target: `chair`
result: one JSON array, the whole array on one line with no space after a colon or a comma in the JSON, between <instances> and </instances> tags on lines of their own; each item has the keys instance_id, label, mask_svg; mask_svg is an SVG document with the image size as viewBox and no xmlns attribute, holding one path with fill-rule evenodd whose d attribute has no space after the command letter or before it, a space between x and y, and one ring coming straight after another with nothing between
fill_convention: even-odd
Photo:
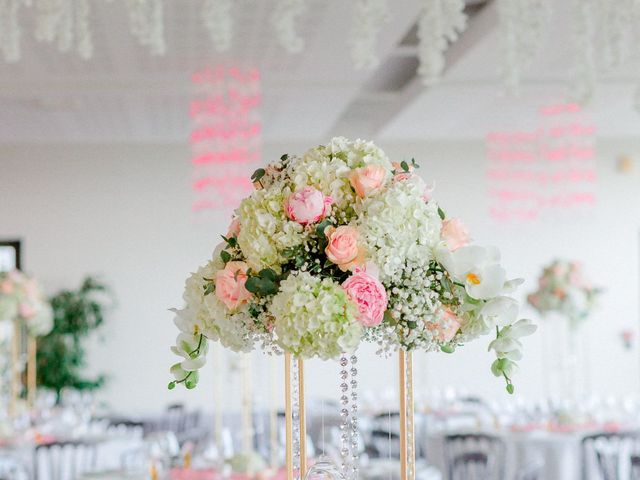
<instances>
[{"instance_id":1,"label":"chair","mask_svg":"<svg viewBox=\"0 0 640 480\"><path fill-rule=\"evenodd\" d=\"M636 454L635 454L631 456L630 461L630 480L640 480L640 455Z\"/></svg>"},{"instance_id":2,"label":"chair","mask_svg":"<svg viewBox=\"0 0 640 480\"><path fill-rule=\"evenodd\" d=\"M382 457L383 458L400 458L400 437L397 433L384 430L377 429L370 432L370 443L365 447L365 451L372 457L378 458Z\"/></svg>"},{"instance_id":3,"label":"chair","mask_svg":"<svg viewBox=\"0 0 640 480\"><path fill-rule=\"evenodd\" d=\"M621 463L630 457L630 453L634 445L640 438L637 432L600 432L583 437L581 442L582 460L582 480L589 480L589 466L595 463L599 477L603 480L622 480L620 476L620 471Z\"/></svg>"},{"instance_id":4,"label":"chair","mask_svg":"<svg viewBox=\"0 0 640 480\"><path fill-rule=\"evenodd\" d=\"M2 454L0 457L0 480L30 480L30 475L29 468L18 458L11 455Z\"/></svg>"},{"instance_id":5,"label":"chair","mask_svg":"<svg viewBox=\"0 0 640 480\"><path fill-rule=\"evenodd\" d=\"M35 463L34 468L34 474L35 480L39 478L47 478L51 480L75 480L81 474L94 471L97 464L97 445L91 442L73 441L62 441L43 444L36 446L34 459ZM41 475L40 463L43 461L45 465L44 471L49 474L45 476Z\"/></svg>"},{"instance_id":6,"label":"chair","mask_svg":"<svg viewBox=\"0 0 640 480\"><path fill-rule=\"evenodd\" d=\"M482 434L453 434L445 437L444 453L446 466L449 480L504 480L505 446L502 440L494 436Z\"/></svg>"}]
</instances>

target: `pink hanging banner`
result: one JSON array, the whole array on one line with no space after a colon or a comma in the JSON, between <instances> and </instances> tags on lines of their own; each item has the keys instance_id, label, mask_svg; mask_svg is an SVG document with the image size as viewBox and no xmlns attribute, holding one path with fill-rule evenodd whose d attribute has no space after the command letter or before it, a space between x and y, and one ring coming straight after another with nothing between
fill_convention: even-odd
<instances>
[{"instance_id":1,"label":"pink hanging banner","mask_svg":"<svg viewBox=\"0 0 640 480\"><path fill-rule=\"evenodd\" d=\"M532 221L563 212L578 216L591 210L596 204L596 180L595 127L577 103L543 106L538 113L539 127L532 131L497 131L489 133L486 138L487 177L489 200L489 213L491 218L500 222L519 221Z\"/></svg>"},{"instance_id":2,"label":"pink hanging banner","mask_svg":"<svg viewBox=\"0 0 640 480\"><path fill-rule=\"evenodd\" d=\"M192 125L190 137L192 174L193 212L200 216L219 210L233 210L252 189L250 175L261 161L261 142L262 126L259 113L261 102L260 75L258 69L244 69L236 67L221 66L198 71L192 74L193 94L189 111Z\"/></svg>"}]
</instances>

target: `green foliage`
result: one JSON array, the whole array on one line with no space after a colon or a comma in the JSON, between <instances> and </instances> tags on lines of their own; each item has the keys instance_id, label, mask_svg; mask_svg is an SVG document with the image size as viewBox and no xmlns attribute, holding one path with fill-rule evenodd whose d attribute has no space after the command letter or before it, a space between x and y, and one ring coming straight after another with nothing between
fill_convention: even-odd
<instances>
[{"instance_id":1,"label":"green foliage","mask_svg":"<svg viewBox=\"0 0 640 480\"><path fill-rule=\"evenodd\" d=\"M268 269L263 269L255 276L250 276L245 283L245 288L250 292L260 297L265 296L272 295L278 292L280 278L273 269L267 268Z\"/></svg>"},{"instance_id":2,"label":"green foliage","mask_svg":"<svg viewBox=\"0 0 640 480\"><path fill-rule=\"evenodd\" d=\"M59 401L62 389L93 390L101 387L106 379L101 375L94 379L84 378L80 373L85 366L85 350L82 342L90 333L101 326L104 321L104 302L109 299L107 288L95 279L87 276L78 290L64 290L50 299L54 314L54 326L51 332L38 340L37 359L37 377L38 385L56 392Z\"/></svg>"}]
</instances>

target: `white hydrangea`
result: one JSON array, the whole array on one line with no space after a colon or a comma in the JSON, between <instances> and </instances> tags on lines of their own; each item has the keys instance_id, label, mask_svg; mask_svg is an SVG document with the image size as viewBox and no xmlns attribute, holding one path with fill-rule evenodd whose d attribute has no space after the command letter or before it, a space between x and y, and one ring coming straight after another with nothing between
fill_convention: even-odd
<instances>
[{"instance_id":1,"label":"white hydrangea","mask_svg":"<svg viewBox=\"0 0 640 480\"><path fill-rule=\"evenodd\" d=\"M420 260L428 262L433 256L432 252L440 240L441 220L438 214L438 206L433 202L424 203L421 193L424 184L417 176L404 181L395 182L377 194L367 197L356 207L358 215L357 225L364 243L367 247L368 258L380 267L380 279L384 284L399 276L407 262L413 263Z\"/></svg>"},{"instance_id":2,"label":"white hydrangea","mask_svg":"<svg viewBox=\"0 0 640 480\"><path fill-rule=\"evenodd\" d=\"M353 169L363 167L367 165L381 165L391 174L393 167L385 153L373 143L360 140L350 141L343 137L335 137L327 145L319 146L309 150L300 158L292 159L290 167L290 176L296 190L309 185L316 187L326 195L331 196L335 203L335 208L339 211L348 211L356 200L356 195L350 183L348 176Z\"/></svg>"},{"instance_id":3,"label":"white hydrangea","mask_svg":"<svg viewBox=\"0 0 640 480\"><path fill-rule=\"evenodd\" d=\"M287 351L306 358L317 356L323 359L335 358L342 352L355 350L363 333L362 325L356 321L357 308L348 298L341 286L329 278L322 279L307 272L294 272L281 283L279 292L274 296L271 306L271 313L275 318L275 330L278 344Z\"/></svg>"},{"instance_id":4,"label":"white hydrangea","mask_svg":"<svg viewBox=\"0 0 640 480\"><path fill-rule=\"evenodd\" d=\"M304 229L300 224L287 219L284 213L284 200L292 193L289 187L282 184L278 184L266 189L256 190L248 198L244 199L236 212L241 226L238 238L238 243L249 267L256 271L266 268L272 268L279 272L281 264L285 261L282 253L285 249L301 245L306 237Z\"/></svg>"},{"instance_id":5,"label":"white hydrangea","mask_svg":"<svg viewBox=\"0 0 640 480\"><path fill-rule=\"evenodd\" d=\"M254 320L248 312L248 308L247 304L243 305L240 309L232 312L216 297L214 292L204 297L204 301L209 315L209 322L211 336L207 335L210 339L219 341L224 346L236 352L250 352L254 347L257 337L255 333Z\"/></svg>"}]
</instances>

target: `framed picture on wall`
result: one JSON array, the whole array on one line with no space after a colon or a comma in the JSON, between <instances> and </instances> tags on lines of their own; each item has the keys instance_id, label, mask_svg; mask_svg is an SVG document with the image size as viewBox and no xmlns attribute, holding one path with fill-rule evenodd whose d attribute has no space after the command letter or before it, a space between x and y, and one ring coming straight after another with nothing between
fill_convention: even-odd
<instances>
[{"instance_id":1,"label":"framed picture on wall","mask_svg":"<svg viewBox=\"0 0 640 480\"><path fill-rule=\"evenodd\" d=\"M16 240L6 241L0 240L0 272L3 272L21 268L21 258L20 241Z\"/></svg>"}]
</instances>

